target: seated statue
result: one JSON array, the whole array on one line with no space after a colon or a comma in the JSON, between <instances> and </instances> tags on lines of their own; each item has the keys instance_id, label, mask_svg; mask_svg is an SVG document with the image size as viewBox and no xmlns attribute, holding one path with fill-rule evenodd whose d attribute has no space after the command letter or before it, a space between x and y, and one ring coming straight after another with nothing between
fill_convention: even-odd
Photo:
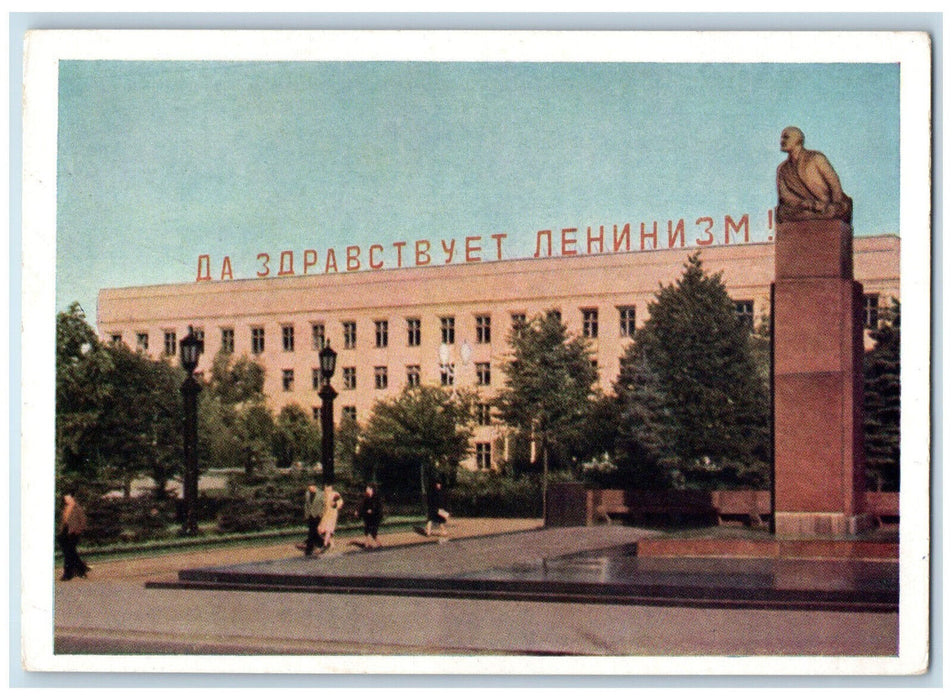
<instances>
[{"instance_id":1,"label":"seated statue","mask_svg":"<svg viewBox=\"0 0 952 700\"><path fill-rule=\"evenodd\" d=\"M776 217L778 223L811 220L840 220L850 224L852 217L852 199L843 193L838 176L825 156L817 151L812 151L804 149L804 134L799 128L790 126L784 129L781 136L781 151L788 153L788 159L778 166L777 175L778 202Z\"/></svg>"}]
</instances>

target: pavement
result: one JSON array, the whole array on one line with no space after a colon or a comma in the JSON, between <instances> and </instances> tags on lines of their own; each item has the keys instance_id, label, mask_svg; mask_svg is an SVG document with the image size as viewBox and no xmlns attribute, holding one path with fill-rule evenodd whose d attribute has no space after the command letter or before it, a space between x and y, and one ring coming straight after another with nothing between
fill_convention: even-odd
<instances>
[{"instance_id":1,"label":"pavement","mask_svg":"<svg viewBox=\"0 0 952 700\"><path fill-rule=\"evenodd\" d=\"M453 519L448 540L426 538L410 529L381 536L384 548L365 551L341 538L332 553L305 559L293 543L174 554L148 558L96 563L88 579L55 584L55 654L482 655L565 655L646 657L662 655L823 656L896 656L898 645L898 614L891 606L735 605L717 597L688 604L673 598L632 597L600 602L592 585L611 586L626 576L652 591L699 590L761 590L811 590L814 596L889 598L891 572L884 562L854 562L859 568L824 562L783 564L734 560L661 560L605 559L605 552L623 553L652 532L619 526L543 530L537 520ZM549 578L538 594L526 590L537 585L541 573ZM502 580L517 583L516 589L492 590ZM415 584L402 591L392 582Z\"/></svg>"}]
</instances>

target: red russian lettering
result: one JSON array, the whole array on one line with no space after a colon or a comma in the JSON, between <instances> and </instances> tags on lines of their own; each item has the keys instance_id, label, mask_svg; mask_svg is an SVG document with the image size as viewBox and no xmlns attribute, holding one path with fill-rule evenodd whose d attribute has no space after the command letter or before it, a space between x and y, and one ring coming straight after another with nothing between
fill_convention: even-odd
<instances>
[{"instance_id":1,"label":"red russian lettering","mask_svg":"<svg viewBox=\"0 0 952 700\"><path fill-rule=\"evenodd\" d=\"M730 215L725 215L725 244L730 244L730 238L732 229L736 233L740 233L742 227L743 228L744 236L744 242L746 243L750 241L749 232L749 215L746 213L741 217L740 221L735 223Z\"/></svg>"},{"instance_id":2,"label":"red russian lettering","mask_svg":"<svg viewBox=\"0 0 952 700\"><path fill-rule=\"evenodd\" d=\"M618 253L621 249L621 242L624 241L625 245L625 251L630 251L630 223L626 223L623 228L620 237L617 223L613 227L613 251Z\"/></svg>"},{"instance_id":3,"label":"red russian lettering","mask_svg":"<svg viewBox=\"0 0 952 700\"><path fill-rule=\"evenodd\" d=\"M502 242L508 235L504 233L491 234L491 237L496 241L497 245L497 260L502 260Z\"/></svg>"},{"instance_id":4,"label":"red russian lettering","mask_svg":"<svg viewBox=\"0 0 952 700\"><path fill-rule=\"evenodd\" d=\"M707 224L703 232L707 234L707 239L703 240L699 238L696 241L697 245L703 246L707 246L712 244L714 240L712 229L713 228L714 220L710 217L702 217L696 220L696 225L700 225L705 221Z\"/></svg>"},{"instance_id":5,"label":"red russian lettering","mask_svg":"<svg viewBox=\"0 0 952 700\"><path fill-rule=\"evenodd\" d=\"M577 233L578 228L563 228L561 231L561 237L562 241L561 250L561 255L576 255L577 253L575 246L577 242L574 237L569 237L567 234Z\"/></svg>"},{"instance_id":6,"label":"red russian lettering","mask_svg":"<svg viewBox=\"0 0 952 700\"><path fill-rule=\"evenodd\" d=\"M658 232L657 221L653 221L653 229L650 234L646 233L645 223L641 221L640 228L640 249L645 251L645 243L646 239L650 239L652 242L651 250L657 249L658 237Z\"/></svg>"},{"instance_id":7,"label":"red russian lettering","mask_svg":"<svg viewBox=\"0 0 952 700\"><path fill-rule=\"evenodd\" d=\"M229 256L225 256L223 260L221 275L220 280L230 279L229 280L233 279L232 267Z\"/></svg>"},{"instance_id":8,"label":"red russian lettering","mask_svg":"<svg viewBox=\"0 0 952 700\"><path fill-rule=\"evenodd\" d=\"M278 276L294 275L293 262L293 251L281 251L279 270ZM288 262L287 267L285 265L286 258Z\"/></svg>"},{"instance_id":9,"label":"red russian lettering","mask_svg":"<svg viewBox=\"0 0 952 700\"><path fill-rule=\"evenodd\" d=\"M382 260L376 263L374 257L375 250L379 250L382 255L383 250L383 246L378 244L372 244L369 249L369 265L371 269L378 269L382 268L384 264Z\"/></svg>"},{"instance_id":10,"label":"red russian lettering","mask_svg":"<svg viewBox=\"0 0 952 700\"><path fill-rule=\"evenodd\" d=\"M205 254L199 256L197 269L196 282L201 281L211 281L210 270L210 259L209 255ZM204 276L202 273L202 268L204 262L205 270Z\"/></svg>"},{"instance_id":11,"label":"red russian lettering","mask_svg":"<svg viewBox=\"0 0 952 700\"><path fill-rule=\"evenodd\" d=\"M267 277L270 273L269 263L270 259L270 255L266 253L262 253L257 256L258 261L262 261L263 271L259 271L256 273L258 277Z\"/></svg>"},{"instance_id":12,"label":"red russian lettering","mask_svg":"<svg viewBox=\"0 0 952 700\"><path fill-rule=\"evenodd\" d=\"M310 267L316 266L318 262L318 255L316 250L312 249L306 249L304 253L303 274L307 274Z\"/></svg>"},{"instance_id":13,"label":"red russian lettering","mask_svg":"<svg viewBox=\"0 0 952 700\"><path fill-rule=\"evenodd\" d=\"M536 250L534 254L536 258L540 257L541 251L541 240L544 234L547 241L547 256L551 256L552 252L551 238L552 230L539 230L537 234Z\"/></svg>"},{"instance_id":14,"label":"red russian lettering","mask_svg":"<svg viewBox=\"0 0 952 700\"><path fill-rule=\"evenodd\" d=\"M668 249L673 248L680 238L680 247L685 247L685 222L683 218L678 220L677 226L673 226L673 221L668 219Z\"/></svg>"},{"instance_id":15,"label":"red russian lettering","mask_svg":"<svg viewBox=\"0 0 952 700\"><path fill-rule=\"evenodd\" d=\"M455 248L455 239L450 239L450 244L448 248L445 239L441 241L441 245L443 250L446 255L446 264L451 263L454 254Z\"/></svg>"},{"instance_id":16,"label":"red russian lettering","mask_svg":"<svg viewBox=\"0 0 952 700\"><path fill-rule=\"evenodd\" d=\"M430 241L423 239L425 240L419 240L415 242L415 264L418 266L422 266L429 265L431 261L431 257L429 253L430 245Z\"/></svg>"},{"instance_id":17,"label":"red russian lettering","mask_svg":"<svg viewBox=\"0 0 952 700\"><path fill-rule=\"evenodd\" d=\"M336 254L333 248L328 248L326 259L325 270L325 274L332 272L338 272L338 267L336 258Z\"/></svg>"},{"instance_id":18,"label":"red russian lettering","mask_svg":"<svg viewBox=\"0 0 952 700\"><path fill-rule=\"evenodd\" d=\"M346 247L346 271L358 271L360 268L359 254L360 256L360 247L355 245Z\"/></svg>"},{"instance_id":19,"label":"red russian lettering","mask_svg":"<svg viewBox=\"0 0 952 700\"><path fill-rule=\"evenodd\" d=\"M480 262L482 257L478 254L482 251L481 245L470 245L475 242L481 242L481 236L465 237L465 259L467 263L474 262Z\"/></svg>"},{"instance_id":20,"label":"red russian lettering","mask_svg":"<svg viewBox=\"0 0 952 700\"><path fill-rule=\"evenodd\" d=\"M402 249L407 243L402 241L400 242L396 242L392 244L397 250L397 266L398 268L402 267Z\"/></svg>"},{"instance_id":21,"label":"red russian lettering","mask_svg":"<svg viewBox=\"0 0 952 700\"><path fill-rule=\"evenodd\" d=\"M599 233L597 237L592 235L592 227L587 227L587 253L592 255L592 243L596 241L598 242L598 253L604 253L604 225L599 226Z\"/></svg>"}]
</instances>

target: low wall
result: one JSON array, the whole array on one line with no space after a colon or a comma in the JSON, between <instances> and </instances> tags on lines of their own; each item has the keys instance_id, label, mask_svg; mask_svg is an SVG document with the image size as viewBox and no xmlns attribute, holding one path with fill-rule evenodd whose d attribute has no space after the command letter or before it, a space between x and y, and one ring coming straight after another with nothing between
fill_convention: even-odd
<instances>
[{"instance_id":1,"label":"low wall","mask_svg":"<svg viewBox=\"0 0 952 700\"><path fill-rule=\"evenodd\" d=\"M772 510L770 492L765 490L671 491L648 491L609 489L590 489L585 492L584 523L590 525L613 517L637 520L693 518L702 520L707 519L720 524L734 519L753 525L760 524L769 519ZM895 492L866 492L867 511L880 521L899 519L899 494ZM560 520L571 520L576 524L582 524L582 514L578 511L574 517L570 517L562 510ZM572 485L572 503L579 504L579 485ZM564 508L573 509L567 501Z\"/></svg>"}]
</instances>

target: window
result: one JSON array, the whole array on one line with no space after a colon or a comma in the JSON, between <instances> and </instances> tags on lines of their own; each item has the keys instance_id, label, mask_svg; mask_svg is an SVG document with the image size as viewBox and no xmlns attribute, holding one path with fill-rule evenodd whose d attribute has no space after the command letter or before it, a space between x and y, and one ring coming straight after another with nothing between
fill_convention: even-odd
<instances>
[{"instance_id":1,"label":"window","mask_svg":"<svg viewBox=\"0 0 952 700\"><path fill-rule=\"evenodd\" d=\"M202 343L203 353L204 351L204 346L205 334L203 328L194 328L192 332L193 332L195 339Z\"/></svg>"},{"instance_id":2,"label":"window","mask_svg":"<svg viewBox=\"0 0 952 700\"><path fill-rule=\"evenodd\" d=\"M324 347L325 332L325 328L323 323L311 323L312 350L320 350Z\"/></svg>"},{"instance_id":3,"label":"window","mask_svg":"<svg viewBox=\"0 0 952 700\"><path fill-rule=\"evenodd\" d=\"M863 299L863 322L864 328L872 330L878 328L879 322L879 294L864 294Z\"/></svg>"},{"instance_id":4,"label":"window","mask_svg":"<svg viewBox=\"0 0 952 700\"><path fill-rule=\"evenodd\" d=\"M342 417L348 417L351 421L356 421L357 417L357 412L355 406L342 406Z\"/></svg>"},{"instance_id":5,"label":"window","mask_svg":"<svg viewBox=\"0 0 952 700\"><path fill-rule=\"evenodd\" d=\"M149 347L149 338L148 333L136 333L136 345L137 349L144 351L148 351Z\"/></svg>"},{"instance_id":6,"label":"window","mask_svg":"<svg viewBox=\"0 0 952 700\"><path fill-rule=\"evenodd\" d=\"M234 328L221 328L221 352L228 354L234 353Z\"/></svg>"},{"instance_id":7,"label":"window","mask_svg":"<svg viewBox=\"0 0 952 700\"><path fill-rule=\"evenodd\" d=\"M407 318L407 328L408 338L407 342L408 346L419 346L421 342L421 322L419 318Z\"/></svg>"},{"instance_id":8,"label":"window","mask_svg":"<svg viewBox=\"0 0 952 700\"><path fill-rule=\"evenodd\" d=\"M120 344L122 341L122 335L120 334L112 334L111 337L111 342L114 344Z\"/></svg>"},{"instance_id":9,"label":"window","mask_svg":"<svg viewBox=\"0 0 952 700\"><path fill-rule=\"evenodd\" d=\"M321 373L320 368L312 368L312 388L315 390L319 390L321 387Z\"/></svg>"},{"instance_id":10,"label":"window","mask_svg":"<svg viewBox=\"0 0 952 700\"><path fill-rule=\"evenodd\" d=\"M317 421L321 421L321 408L318 406L312 406L312 420Z\"/></svg>"},{"instance_id":11,"label":"window","mask_svg":"<svg viewBox=\"0 0 952 700\"><path fill-rule=\"evenodd\" d=\"M293 352L295 348L294 325L284 325L282 328L282 340L283 350L286 352Z\"/></svg>"},{"instance_id":12,"label":"window","mask_svg":"<svg viewBox=\"0 0 952 700\"><path fill-rule=\"evenodd\" d=\"M420 365L409 365L406 367L407 387L415 387L420 385Z\"/></svg>"},{"instance_id":13,"label":"window","mask_svg":"<svg viewBox=\"0 0 952 700\"><path fill-rule=\"evenodd\" d=\"M344 346L345 349L353 349L356 345L356 322L351 321L343 322Z\"/></svg>"},{"instance_id":14,"label":"window","mask_svg":"<svg viewBox=\"0 0 952 700\"><path fill-rule=\"evenodd\" d=\"M560 309L552 309L546 312L547 318L554 319L561 323L562 319L562 315Z\"/></svg>"},{"instance_id":15,"label":"window","mask_svg":"<svg viewBox=\"0 0 952 700\"><path fill-rule=\"evenodd\" d=\"M379 348L384 348L388 346L388 321L384 320L379 320L374 322L375 324L375 346Z\"/></svg>"},{"instance_id":16,"label":"window","mask_svg":"<svg viewBox=\"0 0 952 700\"><path fill-rule=\"evenodd\" d=\"M525 326L527 322L527 317L525 313L518 312L511 314L511 324L512 332L515 333Z\"/></svg>"},{"instance_id":17,"label":"window","mask_svg":"<svg viewBox=\"0 0 952 700\"><path fill-rule=\"evenodd\" d=\"M454 382L455 368L453 363L449 363L441 365L440 376L440 380L441 386L453 386Z\"/></svg>"},{"instance_id":18,"label":"window","mask_svg":"<svg viewBox=\"0 0 952 700\"><path fill-rule=\"evenodd\" d=\"M479 470L487 470L491 469L491 443L487 442L475 442L476 458L476 465Z\"/></svg>"},{"instance_id":19,"label":"window","mask_svg":"<svg viewBox=\"0 0 952 700\"><path fill-rule=\"evenodd\" d=\"M635 333L635 306L622 306L618 307L620 328L620 337L633 338Z\"/></svg>"},{"instance_id":20,"label":"window","mask_svg":"<svg viewBox=\"0 0 952 700\"><path fill-rule=\"evenodd\" d=\"M374 369L374 376L375 388L379 390L386 389L388 385L388 375L386 366L376 366Z\"/></svg>"},{"instance_id":21,"label":"window","mask_svg":"<svg viewBox=\"0 0 952 700\"><path fill-rule=\"evenodd\" d=\"M175 331L166 331L164 334L164 353L169 356L174 356L177 352L177 340Z\"/></svg>"},{"instance_id":22,"label":"window","mask_svg":"<svg viewBox=\"0 0 952 700\"><path fill-rule=\"evenodd\" d=\"M491 317L487 315L481 315L476 317L476 342L482 344L487 344L491 342Z\"/></svg>"},{"instance_id":23,"label":"window","mask_svg":"<svg viewBox=\"0 0 952 700\"><path fill-rule=\"evenodd\" d=\"M739 300L734 302L735 315L741 322L748 331L753 331L754 309L754 304L752 300Z\"/></svg>"},{"instance_id":24,"label":"window","mask_svg":"<svg viewBox=\"0 0 952 700\"><path fill-rule=\"evenodd\" d=\"M583 333L583 337L590 338L598 338L598 310L589 308L590 309L582 309Z\"/></svg>"},{"instance_id":25,"label":"window","mask_svg":"<svg viewBox=\"0 0 952 700\"><path fill-rule=\"evenodd\" d=\"M356 367L351 366L342 368L343 388L346 390L352 390L356 389Z\"/></svg>"},{"instance_id":26,"label":"window","mask_svg":"<svg viewBox=\"0 0 952 700\"><path fill-rule=\"evenodd\" d=\"M284 391L289 392L293 391L294 387L294 369L283 369L282 372L282 386Z\"/></svg>"},{"instance_id":27,"label":"window","mask_svg":"<svg viewBox=\"0 0 952 700\"><path fill-rule=\"evenodd\" d=\"M477 413L477 423L481 426L487 426L491 424L491 405L487 403L480 403L476 405Z\"/></svg>"},{"instance_id":28,"label":"window","mask_svg":"<svg viewBox=\"0 0 952 700\"><path fill-rule=\"evenodd\" d=\"M455 343L455 317L450 316L450 317L440 317L441 329L441 342L450 345Z\"/></svg>"},{"instance_id":29,"label":"window","mask_svg":"<svg viewBox=\"0 0 952 700\"><path fill-rule=\"evenodd\" d=\"M263 327L254 327L251 329L252 337L252 354L260 354L264 352L265 348L265 332Z\"/></svg>"},{"instance_id":30,"label":"window","mask_svg":"<svg viewBox=\"0 0 952 700\"><path fill-rule=\"evenodd\" d=\"M490 363L486 362L476 362L476 371L477 385L484 386L489 386L491 379L491 374Z\"/></svg>"}]
</instances>

